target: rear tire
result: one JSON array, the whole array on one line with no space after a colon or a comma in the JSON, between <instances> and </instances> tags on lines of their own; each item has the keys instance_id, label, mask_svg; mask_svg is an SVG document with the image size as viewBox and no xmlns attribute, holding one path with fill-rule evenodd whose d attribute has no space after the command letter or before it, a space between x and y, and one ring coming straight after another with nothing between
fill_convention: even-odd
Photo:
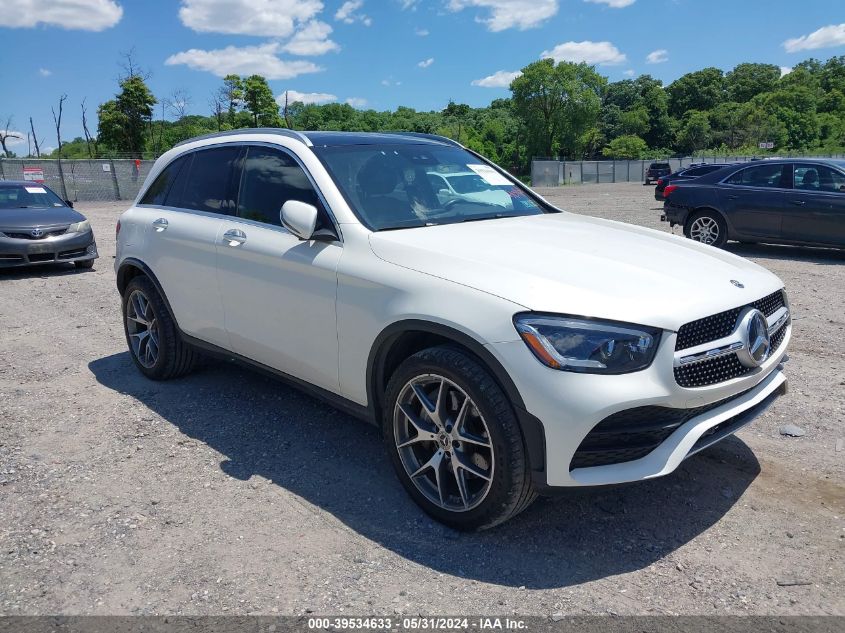
<instances>
[{"instance_id":1,"label":"rear tire","mask_svg":"<svg viewBox=\"0 0 845 633\"><path fill-rule=\"evenodd\" d=\"M153 380L167 380L182 376L190 372L195 366L197 354L193 348L182 341L179 331L165 303L153 284L147 277L139 276L131 280L124 291L122 301L122 311L126 338L132 359L138 369L147 377Z\"/></svg>"},{"instance_id":2,"label":"rear tire","mask_svg":"<svg viewBox=\"0 0 845 633\"><path fill-rule=\"evenodd\" d=\"M698 242L716 247L721 248L726 244L728 236L727 226L724 219L718 212L710 210L704 210L695 213L688 218L684 226L684 233L686 237Z\"/></svg>"},{"instance_id":3,"label":"rear tire","mask_svg":"<svg viewBox=\"0 0 845 633\"><path fill-rule=\"evenodd\" d=\"M384 440L398 477L409 494L426 513L452 528L464 531L486 529L508 520L529 506L536 497L531 478L528 460L517 418L504 392L477 360L460 350L448 346L425 349L405 360L394 373L387 386L384 409Z\"/></svg>"},{"instance_id":4,"label":"rear tire","mask_svg":"<svg viewBox=\"0 0 845 633\"><path fill-rule=\"evenodd\" d=\"M89 260L79 261L74 262L75 267L78 269L91 269L94 264L94 260L93 259Z\"/></svg>"}]
</instances>

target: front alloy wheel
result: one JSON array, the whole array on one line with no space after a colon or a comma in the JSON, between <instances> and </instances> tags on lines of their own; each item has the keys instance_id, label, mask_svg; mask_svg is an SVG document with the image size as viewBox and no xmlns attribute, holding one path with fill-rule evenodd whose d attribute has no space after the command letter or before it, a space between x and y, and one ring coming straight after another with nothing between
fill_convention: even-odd
<instances>
[{"instance_id":1,"label":"front alloy wheel","mask_svg":"<svg viewBox=\"0 0 845 633\"><path fill-rule=\"evenodd\" d=\"M428 374L413 378L405 384L396 403L393 422L395 443L406 473L417 488L428 500L447 511L464 512L476 507L486 498L493 480L495 464L489 430L477 406L466 392L453 382L440 375Z\"/></svg>"}]
</instances>

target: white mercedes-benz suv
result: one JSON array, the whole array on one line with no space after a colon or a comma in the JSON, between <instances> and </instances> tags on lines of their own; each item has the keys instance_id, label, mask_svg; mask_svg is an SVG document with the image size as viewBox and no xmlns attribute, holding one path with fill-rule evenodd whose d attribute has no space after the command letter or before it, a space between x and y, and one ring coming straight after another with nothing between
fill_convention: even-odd
<instances>
[{"instance_id":1,"label":"white mercedes-benz suv","mask_svg":"<svg viewBox=\"0 0 845 633\"><path fill-rule=\"evenodd\" d=\"M662 232L562 212L488 160L448 139L428 135L343 133L252 128L187 140L158 159L135 203L118 221L116 269L127 342L137 369L153 380L175 378L190 371L199 352L222 355L276 374L379 426L398 476L413 499L431 516L458 529L486 529L526 509L535 496L562 487L603 485L647 479L671 473L685 459L747 425L786 389L782 366L791 333L789 307L781 280L758 265L723 251ZM471 195L444 196L442 189L452 174Z\"/></svg>"}]
</instances>

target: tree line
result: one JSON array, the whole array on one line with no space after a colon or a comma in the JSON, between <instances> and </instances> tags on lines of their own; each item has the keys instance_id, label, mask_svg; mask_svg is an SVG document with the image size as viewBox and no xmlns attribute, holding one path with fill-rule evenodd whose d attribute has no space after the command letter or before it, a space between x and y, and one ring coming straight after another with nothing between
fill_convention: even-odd
<instances>
[{"instance_id":1,"label":"tree line","mask_svg":"<svg viewBox=\"0 0 845 633\"><path fill-rule=\"evenodd\" d=\"M532 157L639 159L703 153L764 155L757 145L765 141L775 146L767 152L840 152L845 150L845 56L801 62L785 75L777 65L744 62L727 72L711 67L686 74L668 85L648 75L611 82L590 65L544 59L528 65L510 85L510 98L495 99L488 107L475 108L451 101L441 111L420 111L402 106L392 111L357 109L345 103L309 104L275 97L265 77L228 75L206 101L209 114L192 114L195 104L190 95L181 90L159 100L148 87L148 78L128 54L116 96L98 106L96 135L89 132L85 101L80 105L84 136L63 144L61 137L62 96L54 113L58 146L48 157L81 158L111 156L154 157L184 140L205 133L250 127L286 127L303 130L404 131L438 134L451 137L519 174L527 173ZM6 139L0 133L0 141L7 156Z\"/></svg>"}]
</instances>

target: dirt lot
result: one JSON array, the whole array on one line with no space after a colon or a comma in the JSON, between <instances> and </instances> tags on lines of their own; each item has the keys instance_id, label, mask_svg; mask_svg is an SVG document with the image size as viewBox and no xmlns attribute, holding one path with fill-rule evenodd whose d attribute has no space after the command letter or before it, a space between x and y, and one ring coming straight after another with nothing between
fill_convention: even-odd
<instances>
[{"instance_id":1,"label":"dirt lot","mask_svg":"<svg viewBox=\"0 0 845 633\"><path fill-rule=\"evenodd\" d=\"M78 205L94 224L102 256L92 272L52 267L0 274L0 614L210 614L217 613L446 614L667 613L845 614L845 306L845 253L768 246L730 247L776 272L785 280L795 314L794 337L787 367L792 390L750 428L687 462L671 477L621 488L570 493L556 500L542 500L506 526L478 535L457 534L432 522L407 498L382 451L377 431L281 384L226 363L211 363L195 375L165 385L146 381L134 370L125 347L112 268L115 220L125 204ZM629 184L584 186L543 192L564 208L665 230L649 188ZM807 431L802 438L781 437L778 427L791 422Z\"/></svg>"}]
</instances>

